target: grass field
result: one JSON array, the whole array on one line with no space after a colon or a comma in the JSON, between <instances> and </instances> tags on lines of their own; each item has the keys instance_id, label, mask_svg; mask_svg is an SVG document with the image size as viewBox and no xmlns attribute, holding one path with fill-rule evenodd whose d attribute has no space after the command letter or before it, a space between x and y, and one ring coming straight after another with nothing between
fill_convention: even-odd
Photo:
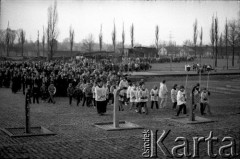
<instances>
[{"instance_id":1,"label":"grass field","mask_svg":"<svg viewBox=\"0 0 240 159\"><path fill-rule=\"evenodd\" d=\"M152 64L152 69L150 70L154 72L157 71L184 71L184 70L186 63L187 62L182 62L180 63L156 63ZM218 70L226 70L227 68L227 60L225 59L218 59L218 63L217 67L214 67ZM235 64L233 68L232 65L232 61L230 58L228 61L228 65L230 70L235 69L239 69L240 67L238 61L238 57L235 58ZM202 58L202 64L205 64L214 66L214 60L209 58ZM191 65L194 63L200 63L200 61L199 59L195 59L194 61L187 63Z\"/></svg>"}]
</instances>

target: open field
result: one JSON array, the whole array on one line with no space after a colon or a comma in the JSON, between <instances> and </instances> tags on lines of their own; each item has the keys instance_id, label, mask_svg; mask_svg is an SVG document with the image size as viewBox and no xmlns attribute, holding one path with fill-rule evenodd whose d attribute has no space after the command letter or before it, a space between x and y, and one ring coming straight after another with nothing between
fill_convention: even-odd
<instances>
[{"instance_id":1,"label":"open field","mask_svg":"<svg viewBox=\"0 0 240 159\"><path fill-rule=\"evenodd\" d=\"M187 63L186 62L183 62L179 63L158 63L152 64L152 67L151 72L166 71L184 71L184 67ZM227 68L227 60L225 59L218 59L218 65L215 69L219 70L219 71L228 69ZM232 65L232 61L230 58L228 61L229 70L235 70L240 68L239 65L238 61L238 57L235 58L235 64L233 68ZM202 64L210 65L214 67L214 59L208 58L202 58ZM194 63L200 63L200 60L198 59L193 60L195 61L189 62L188 63L190 65L192 65Z\"/></svg>"},{"instance_id":2,"label":"open field","mask_svg":"<svg viewBox=\"0 0 240 159\"><path fill-rule=\"evenodd\" d=\"M67 98L56 98L56 105L44 103L36 104L31 104L31 122L32 126L43 126L58 134L54 136L38 137L10 138L0 130L0 158L124 158L142 158L143 139L142 130L129 130L110 132L94 127L92 124L97 122L112 121L112 107L110 104L107 109L107 115L103 116L98 116L95 108L91 107L75 106L75 100L73 105L69 107ZM236 91L234 94L226 94L223 92L212 93L210 101L213 115L206 117L216 121L212 123L192 125L182 124L165 119L174 116L175 111L171 109L171 103L169 98L167 108L158 110L154 109L150 111L149 115L138 114L131 110L126 106L124 112L119 112L120 116L120 120L126 120L144 127L144 129L159 130L160 134L164 130L171 130L169 137L164 141L165 145L171 148L174 144L175 138L179 136L187 137L190 141L190 151L192 151L192 137L197 136L209 136L209 132L213 130L213 135L218 137L221 141L224 136L232 136L237 142L239 151L240 131L240 107L240 93ZM24 126L24 97L22 93L12 94L10 89L0 88L0 128ZM240 76L211 76L210 87L225 87L227 84L230 91L232 87L240 88ZM185 77L165 77L169 90L174 83L185 85ZM159 83L162 79L156 77L154 78L146 78L147 82L146 85L149 90L154 85L159 86ZM200 147L200 158L209 158L207 155L207 143L203 143ZM191 87L197 82L198 77L189 77L188 87L188 93ZM223 144L219 142L214 144L214 153ZM159 149L158 154L159 158L165 158ZM198 109L196 115L200 116ZM204 79L202 85L205 86Z\"/></svg>"}]
</instances>

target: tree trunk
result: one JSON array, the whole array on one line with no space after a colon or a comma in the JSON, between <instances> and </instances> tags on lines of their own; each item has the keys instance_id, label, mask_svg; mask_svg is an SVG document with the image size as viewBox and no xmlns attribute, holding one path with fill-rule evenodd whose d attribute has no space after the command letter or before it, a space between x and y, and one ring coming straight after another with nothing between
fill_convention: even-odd
<instances>
[{"instance_id":1,"label":"tree trunk","mask_svg":"<svg viewBox=\"0 0 240 159\"><path fill-rule=\"evenodd\" d=\"M227 49L227 45L226 47L226 53L227 65L227 71L228 69L228 56Z\"/></svg>"},{"instance_id":2,"label":"tree trunk","mask_svg":"<svg viewBox=\"0 0 240 159\"><path fill-rule=\"evenodd\" d=\"M197 50L196 52L196 44L195 47L195 59L197 57L196 54Z\"/></svg>"},{"instance_id":3,"label":"tree trunk","mask_svg":"<svg viewBox=\"0 0 240 159\"><path fill-rule=\"evenodd\" d=\"M234 68L234 56L235 52L234 45L232 47L233 51L232 60L232 65Z\"/></svg>"},{"instance_id":4,"label":"tree trunk","mask_svg":"<svg viewBox=\"0 0 240 159\"><path fill-rule=\"evenodd\" d=\"M51 61L53 57L53 47L51 47L50 58Z\"/></svg>"},{"instance_id":5,"label":"tree trunk","mask_svg":"<svg viewBox=\"0 0 240 159\"><path fill-rule=\"evenodd\" d=\"M238 58L239 68L240 70L240 53L238 51Z\"/></svg>"},{"instance_id":6,"label":"tree trunk","mask_svg":"<svg viewBox=\"0 0 240 159\"><path fill-rule=\"evenodd\" d=\"M7 44L7 50L6 48L7 53L7 57L9 57L9 46Z\"/></svg>"},{"instance_id":7,"label":"tree trunk","mask_svg":"<svg viewBox=\"0 0 240 159\"><path fill-rule=\"evenodd\" d=\"M218 51L218 47L216 46L215 59L215 67L217 67L217 61Z\"/></svg>"},{"instance_id":8,"label":"tree trunk","mask_svg":"<svg viewBox=\"0 0 240 159\"><path fill-rule=\"evenodd\" d=\"M212 46L212 52L213 50L212 54L212 58L213 64L212 66L214 66L214 54L215 56L214 51L214 46Z\"/></svg>"},{"instance_id":9,"label":"tree trunk","mask_svg":"<svg viewBox=\"0 0 240 159\"><path fill-rule=\"evenodd\" d=\"M23 43L22 46L22 58L23 56L23 49L24 51L23 47Z\"/></svg>"}]
</instances>

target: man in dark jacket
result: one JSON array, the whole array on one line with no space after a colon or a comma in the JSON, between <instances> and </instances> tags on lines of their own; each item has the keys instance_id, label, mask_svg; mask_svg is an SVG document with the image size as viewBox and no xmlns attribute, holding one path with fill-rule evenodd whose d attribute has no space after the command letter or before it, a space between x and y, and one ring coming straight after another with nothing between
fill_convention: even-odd
<instances>
[{"instance_id":1,"label":"man in dark jacket","mask_svg":"<svg viewBox=\"0 0 240 159\"><path fill-rule=\"evenodd\" d=\"M51 103L55 104L54 96L56 92L56 88L53 83L53 82L49 85L48 90L49 94L49 98L48 103L53 102Z\"/></svg>"},{"instance_id":2,"label":"man in dark jacket","mask_svg":"<svg viewBox=\"0 0 240 159\"><path fill-rule=\"evenodd\" d=\"M35 99L36 101L39 105L39 101L40 89L36 83L35 83L33 88L32 91L33 99L33 103L35 103Z\"/></svg>"},{"instance_id":3,"label":"man in dark jacket","mask_svg":"<svg viewBox=\"0 0 240 159\"><path fill-rule=\"evenodd\" d=\"M71 106L72 100L72 98L74 94L74 89L71 82L70 84L69 82L69 87L67 88L67 92L69 99L69 103Z\"/></svg>"},{"instance_id":4,"label":"man in dark jacket","mask_svg":"<svg viewBox=\"0 0 240 159\"><path fill-rule=\"evenodd\" d=\"M200 102L200 84L198 83L193 87L192 92L192 101L193 109L196 109L197 104L201 103Z\"/></svg>"}]
</instances>

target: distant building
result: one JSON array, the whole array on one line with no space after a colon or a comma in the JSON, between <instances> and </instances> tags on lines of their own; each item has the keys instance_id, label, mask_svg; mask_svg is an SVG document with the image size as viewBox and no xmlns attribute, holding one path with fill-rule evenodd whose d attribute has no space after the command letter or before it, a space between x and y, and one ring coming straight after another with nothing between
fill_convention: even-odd
<instances>
[{"instance_id":1,"label":"distant building","mask_svg":"<svg viewBox=\"0 0 240 159\"><path fill-rule=\"evenodd\" d=\"M158 54L158 56L167 56L168 54L167 49L165 47L161 47L161 49L159 49Z\"/></svg>"},{"instance_id":2,"label":"distant building","mask_svg":"<svg viewBox=\"0 0 240 159\"><path fill-rule=\"evenodd\" d=\"M126 49L129 51L127 51L128 57L136 57L134 58L139 57L157 57L157 52L156 48L152 47L144 47L140 46L138 47L130 48Z\"/></svg>"}]
</instances>

